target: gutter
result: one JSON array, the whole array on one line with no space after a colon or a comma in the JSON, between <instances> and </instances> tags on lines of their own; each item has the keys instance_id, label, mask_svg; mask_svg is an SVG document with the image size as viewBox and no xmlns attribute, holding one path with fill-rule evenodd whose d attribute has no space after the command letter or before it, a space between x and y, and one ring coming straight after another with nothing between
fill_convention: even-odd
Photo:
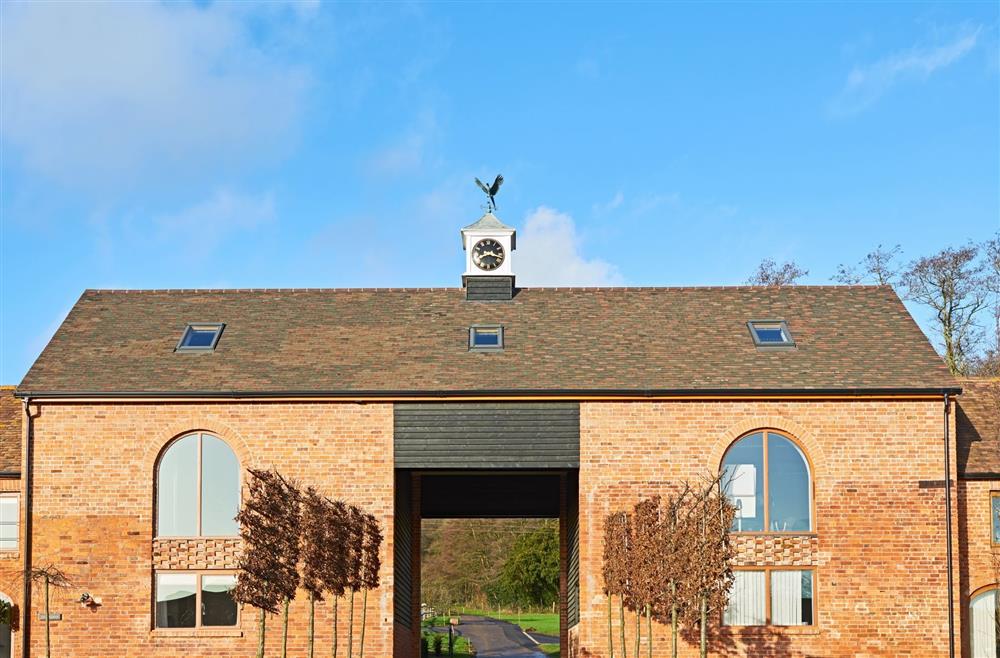
<instances>
[{"instance_id":1,"label":"gutter","mask_svg":"<svg viewBox=\"0 0 1000 658\"><path fill-rule=\"evenodd\" d=\"M114 398L147 399L151 398L166 399L211 398L223 399L318 398L381 398L385 399L404 398L534 397L584 398L593 397L623 398L702 397L727 396L731 397L846 396L894 396L913 395L936 396L961 394L961 386L946 387L831 388L737 389L519 389L446 390L380 389L290 390L258 391L245 390L161 391L15 391L15 397L43 399L103 399Z\"/></svg>"},{"instance_id":2,"label":"gutter","mask_svg":"<svg viewBox=\"0 0 1000 658\"><path fill-rule=\"evenodd\" d=\"M950 473L950 424L949 420L951 402L949 398L949 392L943 392L944 410L943 418L944 424L944 474L946 518L946 558L948 609L948 626L949 658L955 658L955 648L954 643L955 635L954 612L953 551L951 490L952 484Z\"/></svg>"},{"instance_id":3,"label":"gutter","mask_svg":"<svg viewBox=\"0 0 1000 658\"><path fill-rule=\"evenodd\" d=\"M25 425L26 431L25 440L24 487L24 543L22 619L22 642L21 657L30 658L31 614L31 592L32 520L32 465L33 443L33 419L29 407L31 400L31 396L24 396L22 400L25 417Z\"/></svg>"}]
</instances>

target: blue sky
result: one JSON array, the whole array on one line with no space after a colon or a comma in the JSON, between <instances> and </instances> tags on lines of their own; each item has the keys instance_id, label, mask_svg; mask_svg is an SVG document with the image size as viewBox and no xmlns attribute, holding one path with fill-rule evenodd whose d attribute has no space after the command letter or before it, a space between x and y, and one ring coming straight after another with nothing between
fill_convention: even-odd
<instances>
[{"instance_id":1,"label":"blue sky","mask_svg":"<svg viewBox=\"0 0 1000 658\"><path fill-rule=\"evenodd\" d=\"M839 263L854 263L877 244L901 244L906 259L991 235L1000 228L1000 10L997 3L770 3L572 4L44 3L0 5L0 159L0 382L17 383L85 288L458 286L463 265L458 230L481 215L482 196L471 180L505 174L497 214L520 231L514 266L522 285L693 285L742 283L762 258L793 259L810 271L805 283L828 284Z\"/></svg>"}]
</instances>

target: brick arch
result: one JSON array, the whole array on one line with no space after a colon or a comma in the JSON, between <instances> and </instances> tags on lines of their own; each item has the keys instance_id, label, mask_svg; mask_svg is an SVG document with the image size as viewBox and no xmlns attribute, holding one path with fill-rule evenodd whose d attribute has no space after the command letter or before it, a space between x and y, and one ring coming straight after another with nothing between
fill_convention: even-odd
<instances>
[{"instance_id":1,"label":"brick arch","mask_svg":"<svg viewBox=\"0 0 1000 658\"><path fill-rule=\"evenodd\" d=\"M145 472L149 473L155 487L157 461L167 447L176 439L184 435L200 432L211 434L225 441L235 453L241 472L256 465L249 447L240 434L218 418L207 415L197 415L173 421L161 430L151 432L147 440L143 462Z\"/></svg>"},{"instance_id":2,"label":"brick arch","mask_svg":"<svg viewBox=\"0 0 1000 658\"><path fill-rule=\"evenodd\" d=\"M785 433L802 448L812 471L811 476L814 481L817 473L825 470L825 455L813 431L806 426L787 417L775 414L745 416L731 425L716 438L709 453L709 466L713 471L721 466L723 457L731 445L742 436L758 429L771 429Z\"/></svg>"}]
</instances>

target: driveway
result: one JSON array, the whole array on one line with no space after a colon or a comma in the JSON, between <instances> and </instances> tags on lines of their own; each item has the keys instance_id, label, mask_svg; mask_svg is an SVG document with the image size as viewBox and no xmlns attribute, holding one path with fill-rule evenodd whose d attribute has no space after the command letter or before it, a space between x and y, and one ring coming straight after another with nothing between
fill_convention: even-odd
<instances>
[{"instance_id":1,"label":"driveway","mask_svg":"<svg viewBox=\"0 0 1000 658\"><path fill-rule=\"evenodd\" d=\"M524 634L518 626L510 623L485 617L462 615L459 628L460 633L470 640L476 649L478 658L545 658L544 654L538 651L535 643Z\"/></svg>"}]
</instances>

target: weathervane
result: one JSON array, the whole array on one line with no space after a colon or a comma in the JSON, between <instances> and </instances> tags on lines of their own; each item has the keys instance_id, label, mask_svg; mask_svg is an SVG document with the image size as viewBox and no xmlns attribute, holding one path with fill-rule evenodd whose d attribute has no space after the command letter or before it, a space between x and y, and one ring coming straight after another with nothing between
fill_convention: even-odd
<instances>
[{"instance_id":1,"label":"weathervane","mask_svg":"<svg viewBox=\"0 0 1000 658\"><path fill-rule=\"evenodd\" d=\"M503 176L498 174L491 186L487 187L481 180L475 177L475 182L483 192L487 195L488 199L487 211L493 213L496 209L495 197L499 190L503 182Z\"/></svg>"}]
</instances>

